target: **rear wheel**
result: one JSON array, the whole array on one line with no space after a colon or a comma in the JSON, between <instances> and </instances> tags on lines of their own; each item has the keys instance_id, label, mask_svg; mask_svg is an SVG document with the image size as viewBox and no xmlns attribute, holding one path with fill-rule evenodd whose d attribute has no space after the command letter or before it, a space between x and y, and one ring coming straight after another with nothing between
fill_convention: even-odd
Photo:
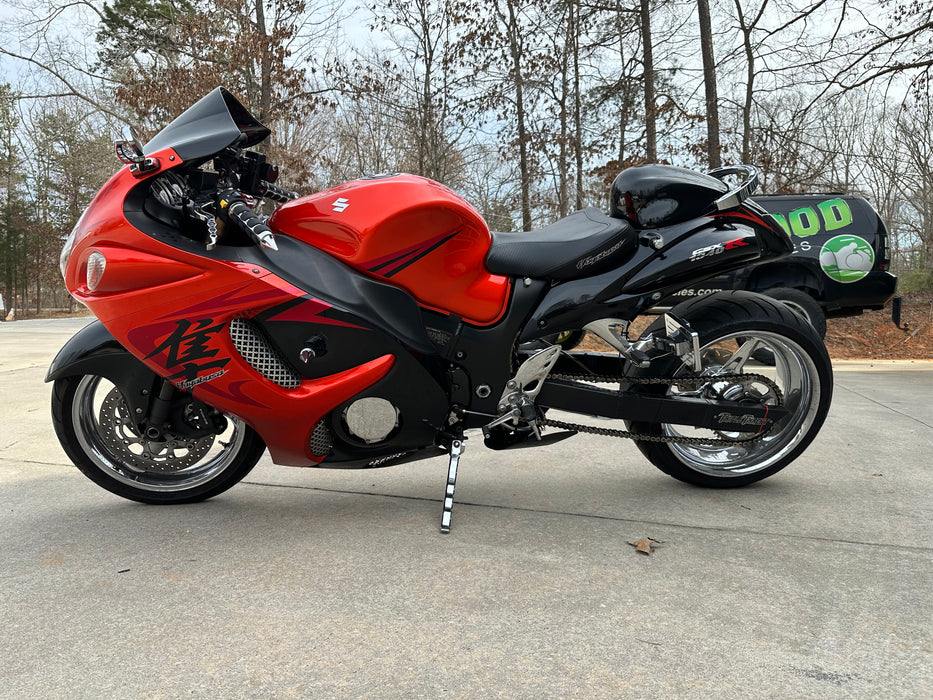
<instances>
[{"instance_id":1,"label":"rear wheel","mask_svg":"<svg viewBox=\"0 0 933 700\"><path fill-rule=\"evenodd\" d=\"M77 467L91 480L111 492L128 499L153 504L169 504L201 501L223 492L245 477L262 455L264 445L260 437L240 419L217 414L213 430L175 432L165 431L152 436L139 429L119 388L98 375L82 375L62 378L54 382L52 401L53 422L62 447Z\"/></svg>"},{"instance_id":2,"label":"rear wheel","mask_svg":"<svg viewBox=\"0 0 933 700\"><path fill-rule=\"evenodd\" d=\"M676 386L646 385L647 392L702 397L725 396L731 399L773 404L779 401L790 413L763 438L742 446L694 445L672 442L636 441L638 448L658 468L677 479L701 486L723 488L742 486L765 478L781 470L801 454L817 435L829 410L832 391L832 369L826 350L813 328L797 314L778 302L748 292L728 292L691 301L674 310L700 335L702 374L710 380L698 389L693 384L683 391ZM666 424L631 422L628 427L635 433L673 439L680 437L734 440L748 438L750 434L730 433ZM638 371L645 376L684 376L693 374L676 356L656 359L649 368ZM771 380L780 392L753 377L715 379L719 375L740 375L744 373L762 375ZM770 367L759 363L753 357L764 350L774 359ZM644 333L662 330L661 322L655 322Z\"/></svg>"}]
</instances>

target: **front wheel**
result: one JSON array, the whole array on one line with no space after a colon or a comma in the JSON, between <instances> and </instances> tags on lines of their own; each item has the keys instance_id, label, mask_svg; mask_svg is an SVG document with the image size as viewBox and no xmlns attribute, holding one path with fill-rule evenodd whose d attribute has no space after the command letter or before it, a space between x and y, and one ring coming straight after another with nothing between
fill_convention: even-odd
<instances>
[{"instance_id":1,"label":"front wheel","mask_svg":"<svg viewBox=\"0 0 933 700\"><path fill-rule=\"evenodd\" d=\"M174 504L201 501L221 493L241 480L254 466L265 449L261 437L241 420L230 416L218 416L215 430L193 432L161 432L153 438L139 428L119 388L97 375L79 375L56 380L53 387L52 414L56 433L65 452L82 473L103 488L127 499L152 504Z\"/></svg>"},{"instance_id":2,"label":"front wheel","mask_svg":"<svg viewBox=\"0 0 933 700\"><path fill-rule=\"evenodd\" d=\"M676 385L646 385L645 391L690 396L720 396L763 403L781 402L789 414L762 439L740 446L686 444L676 442L677 437L698 438L743 439L748 435L689 428L677 425L635 422L628 424L631 432L659 437L666 441L636 441L639 450L659 469L679 480L706 487L726 488L746 485L773 475L798 457L817 435L828 413L832 392L832 369L826 349L811 324L779 302L749 292L728 292L692 300L674 310L700 335L702 366L701 375L710 379L698 389L694 383L681 392ZM677 377L692 374L676 356L656 359L649 368L639 371L644 376ZM778 390L752 377L741 379L741 374L762 375L771 380ZM767 366L753 359L764 350L774 359ZM645 334L664 330L661 320L646 329ZM718 374L731 377L717 381Z\"/></svg>"}]
</instances>

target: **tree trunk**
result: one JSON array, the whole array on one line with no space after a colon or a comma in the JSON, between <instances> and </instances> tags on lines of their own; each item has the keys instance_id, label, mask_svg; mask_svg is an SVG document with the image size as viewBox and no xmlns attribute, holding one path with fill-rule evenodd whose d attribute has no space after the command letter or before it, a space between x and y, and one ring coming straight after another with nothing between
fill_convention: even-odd
<instances>
[{"instance_id":1,"label":"tree trunk","mask_svg":"<svg viewBox=\"0 0 933 700\"><path fill-rule=\"evenodd\" d=\"M260 110L258 118L260 122L267 123L271 118L272 91L272 58L270 50L264 10L264 0L256 0L256 11L257 31L260 37L259 57L260 79Z\"/></svg>"},{"instance_id":2,"label":"tree trunk","mask_svg":"<svg viewBox=\"0 0 933 700\"><path fill-rule=\"evenodd\" d=\"M561 81L559 99L559 128L558 143L559 147L557 187L558 203L558 216L562 218L569 213L569 201L570 179L569 154L570 136L568 98L570 91L570 60L573 31L573 6L572 1L568 4L567 19L563 40L561 63Z\"/></svg>"},{"instance_id":3,"label":"tree trunk","mask_svg":"<svg viewBox=\"0 0 933 700\"><path fill-rule=\"evenodd\" d=\"M742 154L741 159L743 163L749 163L751 159L751 141L752 137L751 118L754 95L755 57L752 45L752 31L763 15L768 4L768 0L763 0L754 19L749 23L746 19L742 6L742 0L734 0L735 6L743 41L743 49L745 54L747 71L744 102L742 109Z\"/></svg>"},{"instance_id":4,"label":"tree trunk","mask_svg":"<svg viewBox=\"0 0 933 700\"><path fill-rule=\"evenodd\" d=\"M581 33L578 0L571 0L571 16L573 49L572 53L574 81L573 98L574 127L575 135L574 142L576 166L575 210L583 209L583 140L581 106L580 71L579 41Z\"/></svg>"},{"instance_id":5,"label":"tree trunk","mask_svg":"<svg viewBox=\"0 0 933 700\"><path fill-rule=\"evenodd\" d=\"M653 53L651 33L649 0L640 0L640 20L644 59L644 95L646 150L646 160L650 162L657 162L656 117L656 106L654 72Z\"/></svg>"},{"instance_id":6,"label":"tree trunk","mask_svg":"<svg viewBox=\"0 0 933 700\"><path fill-rule=\"evenodd\" d=\"M720 125L719 121L716 70L714 55L709 0L697 0L706 101L707 141L708 161L711 168L721 168L720 137Z\"/></svg>"},{"instance_id":7,"label":"tree trunk","mask_svg":"<svg viewBox=\"0 0 933 700\"><path fill-rule=\"evenodd\" d=\"M520 191L522 218L522 229L529 232L532 228L532 221L530 201L530 168L528 154L528 139L524 99L524 83L521 60L522 54L521 34L515 7L515 0L508 0L508 30L510 53L512 58L516 106L517 134L519 149Z\"/></svg>"}]
</instances>

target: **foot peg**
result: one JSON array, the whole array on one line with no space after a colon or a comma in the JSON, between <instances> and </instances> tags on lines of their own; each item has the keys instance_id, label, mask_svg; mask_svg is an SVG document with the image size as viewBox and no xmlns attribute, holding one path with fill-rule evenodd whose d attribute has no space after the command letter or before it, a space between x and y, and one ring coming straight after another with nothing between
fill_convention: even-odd
<instances>
[{"instance_id":1,"label":"foot peg","mask_svg":"<svg viewBox=\"0 0 933 700\"><path fill-rule=\"evenodd\" d=\"M443 507L440 531L444 534L449 534L451 522L454 493L456 484L457 474L460 456L464 450L463 442L460 438L452 441L449 453L449 463L445 496L444 500Z\"/></svg>"}]
</instances>

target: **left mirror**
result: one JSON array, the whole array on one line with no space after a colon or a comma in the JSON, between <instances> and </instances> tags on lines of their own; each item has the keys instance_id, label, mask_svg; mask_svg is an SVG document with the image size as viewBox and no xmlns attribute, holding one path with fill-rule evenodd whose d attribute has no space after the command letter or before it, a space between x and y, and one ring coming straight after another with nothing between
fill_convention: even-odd
<instances>
[{"instance_id":1,"label":"left mirror","mask_svg":"<svg viewBox=\"0 0 933 700\"><path fill-rule=\"evenodd\" d=\"M123 140L115 141L115 148L117 156L122 162L127 164L140 163L144 160L144 156L141 142L135 129L128 125L123 128L122 132Z\"/></svg>"}]
</instances>

